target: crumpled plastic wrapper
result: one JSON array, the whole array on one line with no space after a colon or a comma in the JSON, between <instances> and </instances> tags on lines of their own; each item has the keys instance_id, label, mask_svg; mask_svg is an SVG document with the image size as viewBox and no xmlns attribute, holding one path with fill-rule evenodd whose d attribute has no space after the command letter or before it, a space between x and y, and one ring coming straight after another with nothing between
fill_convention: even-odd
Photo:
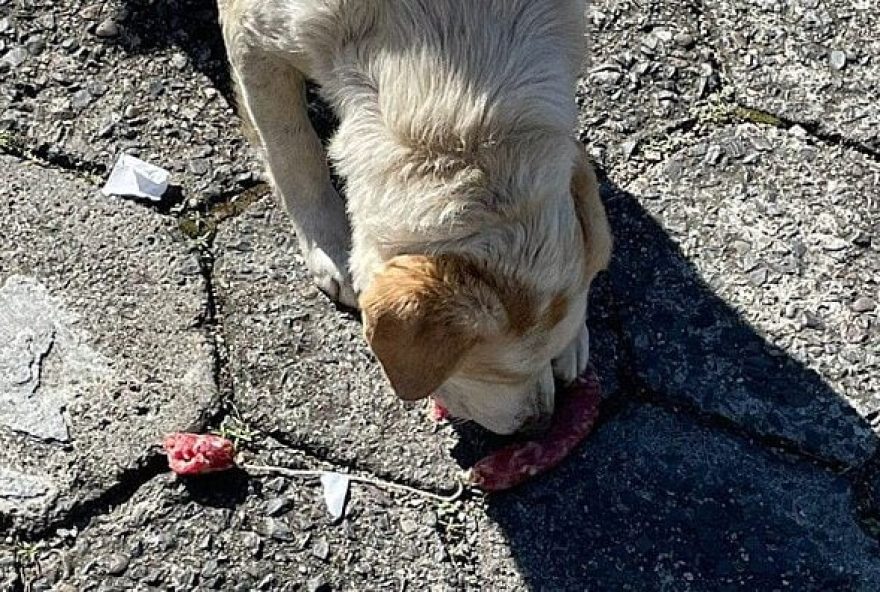
<instances>
[{"instance_id":1,"label":"crumpled plastic wrapper","mask_svg":"<svg viewBox=\"0 0 880 592\"><path fill-rule=\"evenodd\" d=\"M116 162L105 185L101 190L105 196L114 196L133 197L145 199L152 201L160 201L169 184L170 172L160 167L151 164L129 155L122 154Z\"/></svg>"}]
</instances>

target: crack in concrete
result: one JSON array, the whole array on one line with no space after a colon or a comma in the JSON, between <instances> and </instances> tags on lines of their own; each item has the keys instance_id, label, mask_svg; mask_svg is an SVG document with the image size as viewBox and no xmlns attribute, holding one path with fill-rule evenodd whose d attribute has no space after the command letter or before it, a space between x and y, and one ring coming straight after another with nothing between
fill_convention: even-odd
<instances>
[{"instance_id":1,"label":"crack in concrete","mask_svg":"<svg viewBox=\"0 0 880 592\"><path fill-rule=\"evenodd\" d=\"M22 541L36 541L47 537L59 529L75 526L81 529L95 518L105 514L115 507L128 501L145 484L168 470L164 454L153 452L141 459L139 466L125 471L119 476L117 482L95 498L74 504L60 519L47 521L47 523L22 534ZM201 249L199 253L199 266L205 282L206 302L200 327L207 331L214 343L214 358L213 371L219 394L215 404L205 408L197 424L202 428L219 424L228 412L226 405L231 392L231 382L228 378L225 349L219 334L218 306L213 287L213 257L209 250Z\"/></svg>"},{"instance_id":2,"label":"crack in concrete","mask_svg":"<svg viewBox=\"0 0 880 592\"><path fill-rule=\"evenodd\" d=\"M863 143L846 137L841 133L821 131L821 121L798 121L758 108L746 106L735 99L725 101L732 111L731 116L742 121L772 126L788 131L796 127L800 127L810 136L823 143L828 145L848 148L860 153L873 160L880 162L880 147L874 148ZM710 58L713 68L722 75L719 79L720 86L714 94L724 97L722 92L728 88L724 75L724 63L715 57L720 52L717 43L721 36L718 32L718 26L710 11L705 10L705 3L700 1L700 12L710 31L707 37L706 42L713 52ZM735 91L735 86L730 88Z\"/></svg>"},{"instance_id":3,"label":"crack in concrete","mask_svg":"<svg viewBox=\"0 0 880 592\"><path fill-rule=\"evenodd\" d=\"M106 166L85 160L73 154L60 150L57 146L47 143L31 145L25 140L10 133L0 133L0 154L4 154L32 162L40 165L59 169L74 173L91 182L99 182L107 172Z\"/></svg>"},{"instance_id":4,"label":"crack in concrete","mask_svg":"<svg viewBox=\"0 0 880 592\"><path fill-rule=\"evenodd\" d=\"M800 461L804 461L847 480L851 488L857 523L867 535L880 542L880 447L876 448L871 457L861 465L853 466L838 460L817 455L805 450L798 442L782 437L755 432L729 418L719 414L704 411L694 404L672 399L669 395L652 388L643 381L635 370L635 357L620 318L620 310L615 298L613 288L609 287L609 313L611 329L622 351L621 360L617 366L620 391L614 399L615 406L611 411L612 416L621 411L629 404L650 405L672 414L682 414L702 427L744 440L776 454L786 455ZM609 421L609 417L603 417L603 423Z\"/></svg>"},{"instance_id":5,"label":"crack in concrete","mask_svg":"<svg viewBox=\"0 0 880 592\"><path fill-rule=\"evenodd\" d=\"M800 122L753 107L748 107L737 102L731 104L733 116L743 121L773 126L788 131L797 128L803 129L809 136L827 145L847 148L859 153L875 161L880 162L880 149L875 149L860 142L846 137L839 133L821 131L821 122Z\"/></svg>"},{"instance_id":6,"label":"crack in concrete","mask_svg":"<svg viewBox=\"0 0 880 592\"><path fill-rule=\"evenodd\" d=\"M95 518L107 513L116 507L128 501L141 486L167 470L164 455L154 452L141 459L138 466L123 471L115 484L94 498L74 503L62 517L20 533L20 540L27 542L35 542L49 537L59 529L69 529L75 527L80 530Z\"/></svg>"}]
</instances>

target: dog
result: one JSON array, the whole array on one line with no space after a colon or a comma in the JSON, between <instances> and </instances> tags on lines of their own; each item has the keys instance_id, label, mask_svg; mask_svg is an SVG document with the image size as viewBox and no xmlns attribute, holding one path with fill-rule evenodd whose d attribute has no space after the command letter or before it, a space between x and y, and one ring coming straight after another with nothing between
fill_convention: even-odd
<instances>
[{"instance_id":1,"label":"dog","mask_svg":"<svg viewBox=\"0 0 880 592\"><path fill-rule=\"evenodd\" d=\"M609 263L611 236L593 170L582 145L571 136L577 122L574 89L585 50L585 0L219 0L220 21L243 116L255 128L275 190L292 220L306 264L318 286L332 298L362 311L365 336L397 396L409 402L433 395L455 417L473 421L500 435L541 428L553 412L556 383L571 383L588 365L587 297L592 279ZM326 153L307 116L306 80L314 81L339 118L339 127ZM346 184L347 204L331 186L327 155Z\"/></svg>"}]
</instances>

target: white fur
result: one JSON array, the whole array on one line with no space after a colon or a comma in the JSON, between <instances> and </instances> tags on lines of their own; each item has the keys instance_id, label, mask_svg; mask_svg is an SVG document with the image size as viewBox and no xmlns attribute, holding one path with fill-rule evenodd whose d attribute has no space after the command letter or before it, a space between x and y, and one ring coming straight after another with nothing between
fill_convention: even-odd
<instances>
[{"instance_id":1,"label":"white fur","mask_svg":"<svg viewBox=\"0 0 880 592\"><path fill-rule=\"evenodd\" d=\"M574 87L584 50L584 0L220 0L221 18L234 75L242 91L244 106L260 137L274 185L293 220L306 260L319 285L334 297L352 306L384 263L399 254L460 253L485 261L497 272L535 288L544 299L570 290L582 273L583 254L571 251L582 240L570 193L571 172L578 148L568 139L575 125ZM546 335L525 336L483 355L487 362L523 373L528 378L516 385L485 384L473 375L455 374L439 391L451 411L503 434L516 430L529 416L553 410L552 360L557 377L571 381L587 365L588 339L583 323L586 294L579 293L563 326ZM328 154L347 183L348 220L330 183L324 152L307 119L303 94L305 77L315 80L341 120Z\"/></svg>"}]
</instances>

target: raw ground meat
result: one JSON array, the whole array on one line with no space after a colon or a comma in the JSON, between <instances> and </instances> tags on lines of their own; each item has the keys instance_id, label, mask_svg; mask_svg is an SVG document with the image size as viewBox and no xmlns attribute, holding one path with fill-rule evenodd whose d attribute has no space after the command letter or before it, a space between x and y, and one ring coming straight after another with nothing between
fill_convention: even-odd
<instances>
[{"instance_id":1,"label":"raw ground meat","mask_svg":"<svg viewBox=\"0 0 880 592\"><path fill-rule=\"evenodd\" d=\"M432 399L431 403L430 416L433 420L439 422L444 421L450 418L450 414L448 410L439 403L436 399Z\"/></svg>"},{"instance_id":2,"label":"raw ground meat","mask_svg":"<svg viewBox=\"0 0 880 592\"><path fill-rule=\"evenodd\" d=\"M502 448L476 463L471 470L470 477L473 484L486 491L502 491L518 486L537 474L545 472L558 465L590 433L597 417L601 394L597 377L591 369L564 393L558 402L552 425L549 431L539 439L513 444Z\"/></svg>"},{"instance_id":3,"label":"raw ground meat","mask_svg":"<svg viewBox=\"0 0 880 592\"><path fill-rule=\"evenodd\" d=\"M228 439L214 435L203 435L187 433L175 433L166 437L163 444L171 470L178 475L195 475L226 470L234 466L235 449L233 443Z\"/></svg>"}]
</instances>

